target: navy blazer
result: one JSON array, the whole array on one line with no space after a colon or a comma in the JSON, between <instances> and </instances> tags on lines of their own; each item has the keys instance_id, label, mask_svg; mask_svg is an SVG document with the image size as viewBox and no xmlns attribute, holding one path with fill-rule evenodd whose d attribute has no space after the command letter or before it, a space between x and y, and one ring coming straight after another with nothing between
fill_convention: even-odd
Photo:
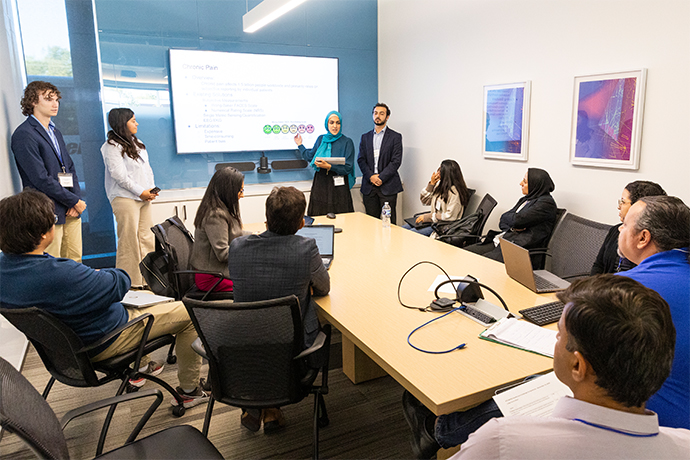
<instances>
[{"instance_id":1,"label":"navy blazer","mask_svg":"<svg viewBox=\"0 0 690 460\"><path fill-rule=\"evenodd\" d=\"M11 139L11 146L22 182L24 188L30 187L42 192L55 202L55 213L58 217L58 224L65 224L66 211L76 205L81 198L81 192L74 164L67 150L62 134L55 128L55 133L62 155L65 171L73 174L73 187L65 188L60 185L57 174L62 172L62 166L51 140L44 127L34 117L30 116L14 132Z\"/></svg>"},{"instance_id":2,"label":"navy blazer","mask_svg":"<svg viewBox=\"0 0 690 460\"><path fill-rule=\"evenodd\" d=\"M402 135L386 127L379 154L378 167L379 177L383 183L380 188L383 195L393 195L403 191L402 183L399 175L398 170L402 162L403 151L402 142ZM374 174L373 130L362 135L359 149L358 164L363 175L361 190L363 194L368 195L374 187L369 178Z\"/></svg>"},{"instance_id":3,"label":"navy blazer","mask_svg":"<svg viewBox=\"0 0 690 460\"><path fill-rule=\"evenodd\" d=\"M330 287L330 277L324 266L314 239L304 237L297 235L280 235L266 230L264 233L236 238L231 242L228 253L229 277L233 280L234 300L240 302L267 300L295 294L299 299L306 347L311 346L319 331L319 324L315 303L311 298L310 288L313 288L314 295L322 296L328 294Z\"/></svg>"}]
</instances>

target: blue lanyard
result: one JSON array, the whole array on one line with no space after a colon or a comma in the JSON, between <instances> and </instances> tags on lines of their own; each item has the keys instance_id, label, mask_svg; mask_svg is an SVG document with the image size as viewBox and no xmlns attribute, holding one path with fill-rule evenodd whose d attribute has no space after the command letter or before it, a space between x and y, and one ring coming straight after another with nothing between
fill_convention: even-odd
<instances>
[{"instance_id":1,"label":"blue lanyard","mask_svg":"<svg viewBox=\"0 0 690 460\"><path fill-rule=\"evenodd\" d=\"M602 425L597 424L580 419L572 419L573 421L577 421L590 426L601 429L625 435L627 436L644 438L657 436L660 433L643 434L631 433L619 430L609 427Z\"/></svg>"}]
</instances>

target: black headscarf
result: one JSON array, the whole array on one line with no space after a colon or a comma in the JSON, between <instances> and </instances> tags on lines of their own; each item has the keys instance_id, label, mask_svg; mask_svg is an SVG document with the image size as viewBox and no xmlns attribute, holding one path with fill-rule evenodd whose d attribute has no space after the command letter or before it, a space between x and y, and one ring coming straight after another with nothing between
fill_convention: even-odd
<instances>
[{"instance_id":1,"label":"black headscarf","mask_svg":"<svg viewBox=\"0 0 690 460\"><path fill-rule=\"evenodd\" d=\"M536 168L529 168L527 173L528 189L528 194L523 197L522 201L531 200L550 193L555 190L555 186L548 173L544 170Z\"/></svg>"}]
</instances>

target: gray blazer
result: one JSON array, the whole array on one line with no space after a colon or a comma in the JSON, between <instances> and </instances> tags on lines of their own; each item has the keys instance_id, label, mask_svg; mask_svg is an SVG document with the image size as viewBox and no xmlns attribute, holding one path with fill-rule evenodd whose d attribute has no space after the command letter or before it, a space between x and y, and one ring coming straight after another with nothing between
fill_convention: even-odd
<instances>
[{"instance_id":1,"label":"gray blazer","mask_svg":"<svg viewBox=\"0 0 690 460\"><path fill-rule=\"evenodd\" d=\"M195 239L190 262L193 268L199 270L205 270L223 273L225 277L229 277L228 270L228 250L231 241L238 237L251 232L243 232L239 223L231 217L225 209L215 209L204 218L201 227L196 227L194 235Z\"/></svg>"},{"instance_id":2,"label":"gray blazer","mask_svg":"<svg viewBox=\"0 0 690 460\"><path fill-rule=\"evenodd\" d=\"M296 235L280 235L267 231L261 234L245 236L233 240L230 246L228 257L230 261L229 274L234 284L234 301L239 302L266 300L294 294L298 297L300 303L306 348L312 344L319 330L319 323L315 308L315 303L311 297L310 288L313 288L314 295L320 296L328 294L330 287L330 277L324 266L314 240Z\"/></svg>"}]
</instances>

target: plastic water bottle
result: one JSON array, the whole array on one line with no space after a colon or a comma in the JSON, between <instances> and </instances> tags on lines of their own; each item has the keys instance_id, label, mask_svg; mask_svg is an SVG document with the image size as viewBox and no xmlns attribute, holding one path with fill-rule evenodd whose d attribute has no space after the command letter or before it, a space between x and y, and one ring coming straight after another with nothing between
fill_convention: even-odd
<instances>
[{"instance_id":1,"label":"plastic water bottle","mask_svg":"<svg viewBox=\"0 0 690 460\"><path fill-rule=\"evenodd\" d=\"M388 202L385 202L383 207L382 210L381 215L382 227L385 228L390 228L391 222L391 208Z\"/></svg>"}]
</instances>

